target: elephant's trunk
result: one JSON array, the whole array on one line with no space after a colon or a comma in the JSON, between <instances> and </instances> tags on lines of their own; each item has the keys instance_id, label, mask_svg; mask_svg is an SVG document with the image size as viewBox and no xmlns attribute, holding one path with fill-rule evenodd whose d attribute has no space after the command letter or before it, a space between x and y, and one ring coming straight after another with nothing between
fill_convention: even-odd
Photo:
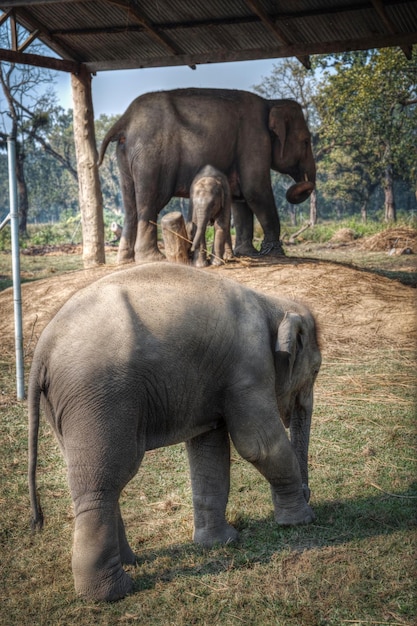
<instances>
[{"instance_id":1,"label":"elephant's trunk","mask_svg":"<svg viewBox=\"0 0 417 626\"><path fill-rule=\"evenodd\" d=\"M311 194L315 187L315 184L309 180L299 182L293 185L288 189L286 193L286 200L292 204L298 204L305 201Z\"/></svg>"},{"instance_id":2,"label":"elephant's trunk","mask_svg":"<svg viewBox=\"0 0 417 626\"><path fill-rule=\"evenodd\" d=\"M299 463L301 474L304 492L307 502L310 495L310 491L308 485L309 481L308 470L308 455L311 421L311 409L298 406L291 418L290 427L291 441Z\"/></svg>"}]
</instances>

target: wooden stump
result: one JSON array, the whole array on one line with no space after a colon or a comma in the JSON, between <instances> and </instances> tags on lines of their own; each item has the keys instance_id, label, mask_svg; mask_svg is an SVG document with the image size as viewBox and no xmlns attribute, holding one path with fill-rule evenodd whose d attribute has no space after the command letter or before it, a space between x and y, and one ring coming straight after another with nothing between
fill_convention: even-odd
<instances>
[{"instance_id":1,"label":"wooden stump","mask_svg":"<svg viewBox=\"0 0 417 626\"><path fill-rule=\"evenodd\" d=\"M171 212L163 216L161 220L161 226L165 249L165 255L168 261L176 263L190 264L190 259L189 254L191 246L191 243L188 239L183 215L178 211L174 212Z\"/></svg>"}]
</instances>

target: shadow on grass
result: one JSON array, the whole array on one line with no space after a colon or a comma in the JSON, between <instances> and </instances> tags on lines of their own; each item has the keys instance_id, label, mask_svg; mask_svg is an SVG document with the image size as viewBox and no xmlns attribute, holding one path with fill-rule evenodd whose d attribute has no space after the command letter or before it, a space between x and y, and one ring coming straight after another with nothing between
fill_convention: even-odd
<instances>
[{"instance_id":1,"label":"shadow on grass","mask_svg":"<svg viewBox=\"0 0 417 626\"><path fill-rule=\"evenodd\" d=\"M254 520L247 516L240 516L234 524L240 533L240 541L235 545L218 546L208 549L192 543L188 543L150 552L141 552L137 564L138 571L159 560L164 564L161 571L151 574L140 571L133 574L135 591L153 588L158 581L169 581L178 576L200 577L210 574L219 574L229 569L246 569L254 564L265 564L276 558L277 552L287 552L300 553L311 550L359 542L373 537L388 536L395 533L408 531L417 526L417 484L413 484L406 493L375 495L377 496L341 501L326 501L313 505L316 516L315 523L305 526L281 527L276 524L272 514L265 519ZM172 564L167 567L167 561Z\"/></svg>"}]
</instances>

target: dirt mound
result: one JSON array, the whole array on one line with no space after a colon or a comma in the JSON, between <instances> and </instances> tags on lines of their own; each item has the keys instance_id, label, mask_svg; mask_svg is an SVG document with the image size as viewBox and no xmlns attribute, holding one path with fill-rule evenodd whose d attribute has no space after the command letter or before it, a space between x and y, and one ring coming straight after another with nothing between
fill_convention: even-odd
<instances>
[{"instance_id":1,"label":"dirt mound","mask_svg":"<svg viewBox=\"0 0 417 626\"><path fill-rule=\"evenodd\" d=\"M331 243L350 243L354 241L356 236L354 230L349 228L342 228L334 233L330 240Z\"/></svg>"},{"instance_id":2,"label":"dirt mound","mask_svg":"<svg viewBox=\"0 0 417 626\"><path fill-rule=\"evenodd\" d=\"M410 248L413 253L417 253L417 230L410 228L401 227L403 228L391 228L364 239L361 243L361 248L371 251L388 251L400 249Z\"/></svg>"},{"instance_id":3,"label":"dirt mound","mask_svg":"<svg viewBox=\"0 0 417 626\"><path fill-rule=\"evenodd\" d=\"M287 257L273 261L232 262L220 268L211 268L203 271L214 272L269 294L281 295L302 301L309 305L318 319L324 355L351 359L367 353L376 342L390 349L408 349L417 343L416 309L416 290L384 277L329 262ZM124 268L109 265L98 268L77 271L22 285L22 299L25 354L29 360L41 331L60 307L73 293L109 272L120 271ZM14 329L13 294L11 288L0 293L0 328L3 356L14 354Z\"/></svg>"}]
</instances>

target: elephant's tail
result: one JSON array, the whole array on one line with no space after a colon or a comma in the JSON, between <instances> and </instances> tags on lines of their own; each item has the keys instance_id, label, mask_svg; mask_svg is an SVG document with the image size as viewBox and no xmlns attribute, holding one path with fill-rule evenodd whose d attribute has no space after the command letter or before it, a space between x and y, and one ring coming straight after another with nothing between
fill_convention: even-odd
<instances>
[{"instance_id":1,"label":"elephant's tail","mask_svg":"<svg viewBox=\"0 0 417 626\"><path fill-rule=\"evenodd\" d=\"M36 367L32 367L29 385L28 398L29 429L28 442L28 478L30 501L32 513L31 526L33 530L41 530L43 525L43 514L37 493L36 476L38 449L38 441L40 417L40 405L41 387L39 383L39 372Z\"/></svg>"},{"instance_id":2,"label":"elephant's tail","mask_svg":"<svg viewBox=\"0 0 417 626\"><path fill-rule=\"evenodd\" d=\"M97 164L99 168L102 163L105 155L105 153L109 143L117 141L123 142L125 133L124 128L124 121L122 116L109 130L105 136L101 144Z\"/></svg>"}]
</instances>

